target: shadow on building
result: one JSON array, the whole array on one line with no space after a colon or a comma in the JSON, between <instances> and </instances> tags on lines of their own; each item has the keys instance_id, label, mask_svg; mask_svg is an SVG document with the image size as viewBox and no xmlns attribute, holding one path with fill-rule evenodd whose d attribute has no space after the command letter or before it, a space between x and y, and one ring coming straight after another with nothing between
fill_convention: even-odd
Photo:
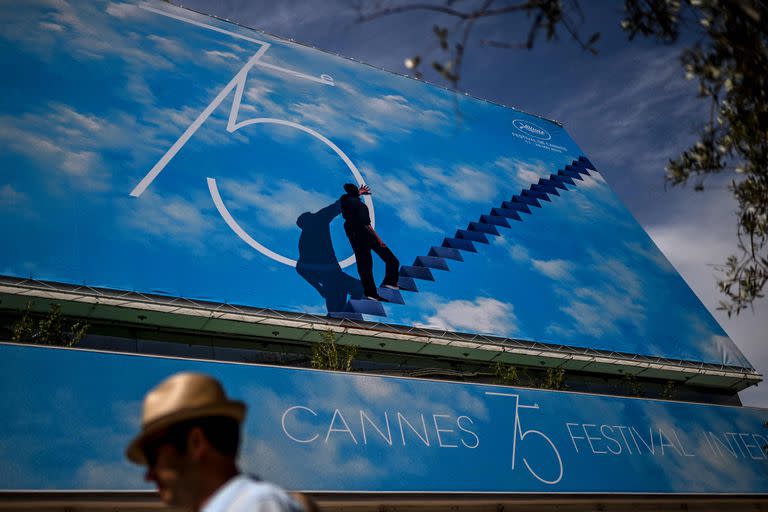
<instances>
[{"instance_id":1,"label":"shadow on building","mask_svg":"<svg viewBox=\"0 0 768 512\"><path fill-rule=\"evenodd\" d=\"M339 202L337 201L313 213L304 211L297 219L296 224L302 230L299 239L299 257L296 267L297 273L319 292L325 300L327 312L339 312L344 310L348 298L358 299L362 298L363 290L359 279L346 274L341 268L334 250L330 232L330 223L341 211Z\"/></svg>"}]
</instances>

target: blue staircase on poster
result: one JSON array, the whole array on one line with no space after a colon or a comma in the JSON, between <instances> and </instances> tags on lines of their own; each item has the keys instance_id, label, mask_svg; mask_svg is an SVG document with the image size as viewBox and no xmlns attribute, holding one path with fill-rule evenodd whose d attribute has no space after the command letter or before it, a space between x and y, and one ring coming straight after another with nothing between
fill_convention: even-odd
<instances>
[{"instance_id":1,"label":"blue staircase on poster","mask_svg":"<svg viewBox=\"0 0 768 512\"><path fill-rule=\"evenodd\" d=\"M7 71L0 97L1 239L15 241L0 250L0 272L4 276L373 321L716 364L751 367L745 358L641 228L563 128L554 122L387 72L161 2L118 3L98 0L68 4L0 4L0 66ZM346 183L369 185L373 194L364 198L374 229L401 261L399 291L379 290L388 303L365 301L337 201ZM382 263L375 259L373 275L383 278Z\"/></svg>"}]
</instances>

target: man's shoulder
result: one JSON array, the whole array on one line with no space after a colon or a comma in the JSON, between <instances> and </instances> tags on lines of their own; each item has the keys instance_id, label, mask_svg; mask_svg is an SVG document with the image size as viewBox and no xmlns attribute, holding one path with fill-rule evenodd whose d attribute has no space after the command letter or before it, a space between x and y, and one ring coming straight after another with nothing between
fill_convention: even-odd
<instances>
[{"instance_id":1,"label":"man's shoulder","mask_svg":"<svg viewBox=\"0 0 768 512\"><path fill-rule=\"evenodd\" d=\"M276 484L248 476L245 479L246 488L251 492L269 494L278 494L280 495L285 494L287 497L287 492Z\"/></svg>"},{"instance_id":2,"label":"man's shoulder","mask_svg":"<svg viewBox=\"0 0 768 512\"><path fill-rule=\"evenodd\" d=\"M242 507L238 506L236 511L245 510L264 512L297 512L302 509L289 494L282 488L272 483L264 481L248 478L245 483L242 489L240 499L237 500L239 506L242 502Z\"/></svg>"}]
</instances>

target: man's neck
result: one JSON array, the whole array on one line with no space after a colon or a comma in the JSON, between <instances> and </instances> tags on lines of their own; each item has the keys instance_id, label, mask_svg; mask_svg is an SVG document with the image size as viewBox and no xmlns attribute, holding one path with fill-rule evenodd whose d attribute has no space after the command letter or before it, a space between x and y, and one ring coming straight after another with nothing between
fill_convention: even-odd
<instances>
[{"instance_id":1,"label":"man's neck","mask_svg":"<svg viewBox=\"0 0 768 512\"><path fill-rule=\"evenodd\" d=\"M218 472L210 475L201 482L200 495L199 503L192 510L192 512L200 512L216 493L223 487L233 478L240 474L239 469L233 465L224 471Z\"/></svg>"}]
</instances>

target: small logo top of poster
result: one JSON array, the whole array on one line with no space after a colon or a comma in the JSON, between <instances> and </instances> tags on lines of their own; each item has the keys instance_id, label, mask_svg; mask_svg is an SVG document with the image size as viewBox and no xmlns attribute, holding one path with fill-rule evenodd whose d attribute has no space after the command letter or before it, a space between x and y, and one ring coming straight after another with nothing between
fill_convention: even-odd
<instances>
[{"instance_id":1,"label":"small logo top of poster","mask_svg":"<svg viewBox=\"0 0 768 512\"><path fill-rule=\"evenodd\" d=\"M546 130L527 121L519 119L513 120L513 126L520 131L526 134L539 139L544 140L551 140L551 135Z\"/></svg>"}]
</instances>

